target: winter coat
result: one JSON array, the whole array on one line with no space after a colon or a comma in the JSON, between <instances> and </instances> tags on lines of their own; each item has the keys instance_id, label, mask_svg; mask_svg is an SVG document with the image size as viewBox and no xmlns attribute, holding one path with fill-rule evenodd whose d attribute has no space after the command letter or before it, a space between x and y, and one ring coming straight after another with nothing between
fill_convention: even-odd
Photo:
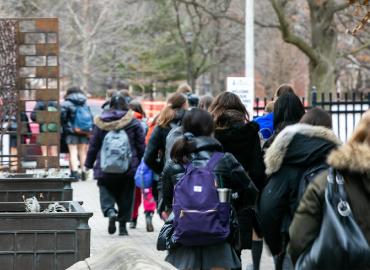
<instances>
[{"instance_id":1,"label":"winter coat","mask_svg":"<svg viewBox=\"0 0 370 270\"><path fill-rule=\"evenodd\" d=\"M349 198L349 202L354 218L362 231L370 246L370 212L369 208L370 204L370 146L367 144L358 144L348 145L342 146L330 154L328 158L328 163L342 174L345 180L345 189ZM319 235L323 214L323 210L325 191L327 184L327 179L328 171L317 176L313 183L308 187L299 205L289 230L290 238L290 242L288 250L294 264L300 255L310 246Z\"/></svg>"},{"instance_id":2,"label":"winter coat","mask_svg":"<svg viewBox=\"0 0 370 270\"><path fill-rule=\"evenodd\" d=\"M72 123L75 117L77 106L82 106L87 103L87 98L84 94L80 93L75 93L68 95L65 99L65 100L61 105L61 122L63 129L63 133L66 134L75 134L72 127Z\"/></svg>"},{"instance_id":3,"label":"winter coat","mask_svg":"<svg viewBox=\"0 0 370 270\"><path fill-rule=\"evenodd\" d=\"M250 195L248 198L240 197L234 200L235 201L234 205L237 210L243 207L253 207L255 203L258 194L258 190L254 185L250 178L246 173L243 168L231 153L225 153L224 157L219 161L214 170L214 173L218 181L222 180L225 188L230 188L235 192L242 193L247 191ZM167 209L172 209L173 193L175 185L183 175L185 170L183 166L171 160L169 161L164 169L162 177L163 189L163 203ZM195 149L191 156L193 166L198 167L205 167L214 152L222 152L222 145L215 139L211 137L198 137L194 139L195 145Z\"/></svg>"},{"instance_id":4,"label":"winter coat","mask_svg":"<svg viewBox=\"0 0 370 270\"><path fill-rule=\"evenodd\" d=\"M258 190L262 190L266 177L264 172L265 168L263 160L258 132L259 128L257 124L253 122L245 124L238 124L226 129L221 129L219 128L215 130L215 138L222 144L224 151L233 154L238 161L249 175ZM253 227L261 235L255 212L251 208L245 209L241 208L237 213L240 222L242 246L243 249L251 249ZM248 197L249 193L241 195Z\"/></svg>"},{"instance_id":5,"label":"winter coat","mask_svg":"<svg viewBox=\"0 0 370 270\"><path fill-rule=\"evenodd\" d=\"M252 121L257 122L260 128L260 132L264 140L268 140L274 133L275 130L274 129L273 123L274 113L269 113L262 116L253 119L255 120Z\"/></svg>"},{"instance_id":6,"label":"winter coat","mask_svg":"<svg viewBox=\"0 0 370 270\"><path fill-rule=\"evenodd\" d=\"M127 111L111 110L103 112L101 116L98 116L94 118L95 125L92 136L89 143L89 148L85 164L87 168L94 168L94 179L109 179L112 175L102 172L100 165L100 152L104 138L109 131L124 129L128 136L132 154L132 158L129 171L122 175L123 178L133 178L137 168L144 153L145 147L144 139L145 139L143 128L138 120L134 118L134 111ZM115 173L115 178L118 178Z\"/></svg>"},{"instance_id":7,"label":"winter coat","mask_svg":"<svg viewBox=\"0 0 370 270\"><path fill-rule=\"evenodd\" d=\"M165 160L164 156L165 154L166 138L168 134L171 130L174 125L179 126L185 113L183 109L177 111L175 119L166 127L156 126L153 131L149 140L144 156L144 160L148 167L156 173L160 175L163 169Z\"/></svg>"},{"instance_id":8,"label":"winter coat","mask_svg":"<svg viewBox=\"0 0 370 270\"><path fill-rule=\"evenodd\" d=\"M258 132L259 128L257 124L253 122L245 124L239 124L226 129L217 128L214 135L217 140L221 143L225 152L232 153L239 163L243 166L244 170L248 173L255 185L260 190L262 190L265 180L265 166L263 160Z\"/></svg>"},{"instance_id":9,"label":"winter coat","mask_svg":"<svg viewBox=\"0 0 370 270\"><path fill-rule=\"evenodd\" d=\"M340 142L332 131L324 127L312 126L305 124L296 124L287 127L282 131L278 135L271 146L267 150L265 157L266 173L268 176L268 182L261 194L258 211L262 230L266 241L273 255L279 254L285 250L287 242L288 229L298 204L298 186L304 172L308 169L321 164L324 164L327 156Z\"/></svg>"}]
</instances>

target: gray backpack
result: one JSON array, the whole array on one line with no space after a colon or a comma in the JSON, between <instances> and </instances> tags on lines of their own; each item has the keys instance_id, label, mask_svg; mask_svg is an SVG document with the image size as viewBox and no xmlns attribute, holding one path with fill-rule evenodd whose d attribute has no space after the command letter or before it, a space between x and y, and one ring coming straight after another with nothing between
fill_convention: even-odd
<instances>
[{"instance_id":1,"label":"gray backpack","mask_svg":"<svg viewBox=\"0 0 370 270\"><path fill-rule=\"evenodd\" d=\"M119 174L127 172L130 166L131 162L132 154L130 146L129 138L125 131L122 129L108 132L103 141L101 152L101 168L104 173L110 173Z\"/></svg>"}]
</instances>

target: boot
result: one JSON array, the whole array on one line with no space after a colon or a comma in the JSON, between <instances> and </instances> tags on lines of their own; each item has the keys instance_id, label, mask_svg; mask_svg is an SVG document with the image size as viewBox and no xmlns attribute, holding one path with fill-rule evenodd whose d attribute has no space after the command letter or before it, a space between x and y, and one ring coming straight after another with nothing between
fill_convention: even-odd
<instances>
[{"instance_id":1,"label":"boot","mask_svg":"<svg viewBox=\"0 0 370 270\"><path fill-rule=\"evenodd\" d=\"M108 233L110 234L114 234L116 231L116 226L115 222L117 221L117 213L115 211L111 210L108 214L108 220L109 218L108 227Z\"/></svg>"},{"instance_id":2,"label":"boot","mask_svg":"<svg viewBox=\"0 0 370 270\"><path fill-rule=\"evenodd\" d=\"M135 229L137 225L137 218L133 219L130 221L129 229L130 228L131 229Z\"/></svg>"},{"instance_id":3,"label":"boot","mask_svg":"<svg viewBox=\"0 0 370 270\"><path fill-rule=\"evenodd\" d=\"M153 232L154 230L153 223L152 225L152 220L153 212L147 212L145 213L146 217L146 228L147 232Z\"/></svg>"},{"instance_id":4,"label":"boot","mask_svg":"<svg viewBox=\"0 0 370 270\"><path fill-rule=\"evenodd\" d=\"M73 181L76 182L80 180L80 177L77 171L71 171L70 176L72 179L73 177Z\"/></svg>"},{"instance_id":5,"label":"boot","mask_svg":"<svg viewBox=\"0 0 370 270\"><path fill-rule=\"evenodd\" d=\"M119 228L119 235L122 236L128 236L128 232L126 228L126 223L120 223Z\"/></svg>"}]
</instances>

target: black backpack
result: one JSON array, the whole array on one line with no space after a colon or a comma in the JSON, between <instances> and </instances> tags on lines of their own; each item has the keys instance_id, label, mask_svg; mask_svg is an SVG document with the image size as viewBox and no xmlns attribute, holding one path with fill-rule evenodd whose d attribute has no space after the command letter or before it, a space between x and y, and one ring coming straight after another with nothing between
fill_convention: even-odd
<instances>
[{"instance_id":1,"label":"black backpack","mask_svg":"<svg viewBox=\"0 0 370 270\"><path fill-rule=\"evenodd\" d=\"M328 169L330 167L325 163L321 163L310 167L306 170L304 172L300 180L298 189L297 200L297 205L298 205L303 196L305 191L308 186L315 178L318 175L322 172Z\"/></svg>"}]
</instances>

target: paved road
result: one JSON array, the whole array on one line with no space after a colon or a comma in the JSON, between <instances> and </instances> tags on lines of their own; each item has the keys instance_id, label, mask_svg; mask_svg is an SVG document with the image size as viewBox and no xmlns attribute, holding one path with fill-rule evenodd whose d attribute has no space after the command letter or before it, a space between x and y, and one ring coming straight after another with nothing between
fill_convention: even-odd
<instances>
[{"instance_id":1,"label":"paved road","mask_svg":"<svg viewBox=\"0 0 370 270\"><path fill-rule=\"evenodd\" d=\"M164 262L165 252L156 251L156 240L159 229L162 224L161 220L156 215L153 221L155 228L155 232L151 233L146 232L144 223L145 223L143 214L139 216L137 229L133 230L129 230L129 237L120 237L118 234L112 235L107 234L107 221L103 216L100 209L98 188L95 181L89 180L90 181L73 183L74 196L74 200L83 201L85 210L94 213L94 215L90 220L89 224L91 228L91 256L99 254L111 246L118 243L127 243L128 247L136 249L146 256L148 256L162 264L167 266L167 262ZM260 269L267 270L273 269L272 257L268 256L265 248ZM250 252L246 251L242 254L243 268L244 269L252 263L251 259ZM139 213L143 213L142 208Z\"/></svg>"}]
</instances>

